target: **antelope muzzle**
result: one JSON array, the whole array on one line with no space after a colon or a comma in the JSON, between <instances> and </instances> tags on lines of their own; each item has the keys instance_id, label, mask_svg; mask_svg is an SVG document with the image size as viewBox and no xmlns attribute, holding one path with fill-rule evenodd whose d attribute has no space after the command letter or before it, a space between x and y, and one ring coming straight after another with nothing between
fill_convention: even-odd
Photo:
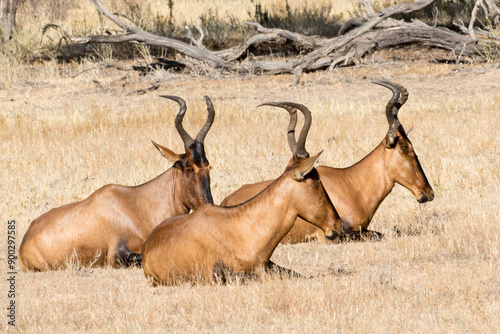
<instances>
[{"instance_id":1,"label":"antelope muzzle","mask_svg":"<svg viewBox=\"0 0 500 334\"><path fill-rule=\"evenodd\" d=\"M424 203L432 201L434 198L434 192L431 188L427 193L423 192L420 193L420 197L416 200L420 203Z\"/></svg>"}]
</instances>

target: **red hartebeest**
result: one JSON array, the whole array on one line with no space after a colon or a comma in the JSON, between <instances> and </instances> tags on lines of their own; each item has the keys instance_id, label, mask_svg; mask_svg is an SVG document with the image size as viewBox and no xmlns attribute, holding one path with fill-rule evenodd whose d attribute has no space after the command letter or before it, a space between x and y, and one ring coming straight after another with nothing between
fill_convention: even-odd
<instances>
[{"instance_id":1,"label":"red hartebeest","mask_svg":"<svg viewBox=\"0 0 500 334\"><path fill-rule=\"evenodd\" d=\"M205 282L215 279L225 281L227 271L239 274L255 274L262 268L277 269L282 274L291 272L268 261L281 239L289 232L298 216L327 232L332 239L340 235L342 224L323 187L318 173L313 166L320 154L310 157L304 147L306 133L303 129L298 143L293 142L297 149L291 161L282 175L254 197L242 204L231 207L224 207L208 204L201 206L191 214L171 218L156 227L142 246L143 268L146 278L155 285L170 285L185 281L192 282L200 281ZM294 116L290 110L292 125Z\"/></svg>"},{"instance_id":2,"label":"red hartebeest","mask_svg":"<svg viewBox=\"0 0 500 334\"><path fill-rule=\"evenodd\" d=\"M172 167L157 177L139 186L131 187L111 184L100 188L84 200L59 207L51 210L34 220L25 234L19 249L19 257L21 268L25 270L43 271L65 267L69 261L74 261L79 265L109 265L114 266L136 264L141 261L141 255L136 253L151 231L166 218L188 213L191 209L195 209L204 203L213 203L210 186L209 163L205 155L204 140L214 120L215 112L210 98L205 96L208 113L207 121L194 140L183 128L182 122L187 108L184 100L175 96L161 96L175 101L181 106L175 120L175 126L185 146L185 154L177 154L167 148L152 142L162 155L173 163Z\"/></svg>"},{"instance_id":3,"label":"red hartebeest","mask_svg":"<svg viewBox=\"0 0 500 334\"><path fill-rule=\"evenodd\" d=\"M395 83L384 81L373 82L392 90L393 95L386 107L386 115L389 126L388 133L379 145L369 154L360 161L349 168L335 168L321 165L317 168L325 188L337 211L344 222L343 231L346 237L358 238L362 235L375 238L381 238L382 234L367 229L372 218L381 203L392 190L395 184L398 183L411 191L420 203L434 200L434 194L411 143L403 127L398 119L398 112L400 108L408 99L408 91L402 86ZM287 236L283 239L282 243L296 243L314 239L323 243L328 242L321 230L299 218ZM257 183L245 185L224 199L221 205L233 205L244 202L266 187L271 181L265 181Z\"/></svg>"}]
</instances>

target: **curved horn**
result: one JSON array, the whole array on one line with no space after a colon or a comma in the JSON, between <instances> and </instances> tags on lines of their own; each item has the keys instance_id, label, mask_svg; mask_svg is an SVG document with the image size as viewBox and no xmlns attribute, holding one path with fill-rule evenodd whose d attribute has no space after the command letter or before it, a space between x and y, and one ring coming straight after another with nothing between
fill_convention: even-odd
<instances>
[{"instance_id":1,"label":"curved horn","mask_svg":"<svg viewBox=\"0 0 500 334\"><path fill-rule=\"evenodd\" d=\"M197 141L201 143L203 143L206 136L212 125L214 121L215 115L215 111L211 100L208 96L204 96L206 103L207 107L208 115L207 119L204 125L197 135L195 139Z\"/></svg>"},{"instance_id":2,"label":"curved horn","mask_svg":"<svg viewBox=\"0 0 500 334\"><path fill-rule=\"evenodd\" d=\"M180 109L176 117L175 122L175 126L185 146L188 147L194 142L193 138L187 133L183 127L182 122L187 108L186 105L185 101L181 98L176 96L164 95L160 95L160 97L170 99L178 103L180 107Z\"/></svg>"},{"instance_id":3,"label":"curved horn","mask_svg":"<svg viewBox=\"0 0 500 334\"><path fill-rule=\"evenodd\" d=\"M310 110L306 107L304 105L290 102L282 102L278 103L267 103L259 105L259 106L263 105L267 105L280 107L285 109L292 108L300 110L304 114L305 120L297 143L296 144L296 152L295 152L298 157L309 157L309 154L305 148L305 144L308 133L312 123L312 118Z\"/></svg>"},{"instance_id":4,"label":"curved horn","mask_svg":"<svg viewBox=\"0 0 500 334\"><path fill-rule=\"evenodd\" d=\"M402 86L400 86L400 90L401 96L398 102L399 106L398 110L403 106L408 99L409 95L409 94L406 88Z\"/></svg>"},{"instance_id":5,"label":"curved horn","mask_svg":"<svg viewBox=\"0 0 500 334\"><path fill-rule=\"evenodd\" d=\"M297 156L300 157L309 157L309 154L305 148L305 144L309 130L312 124L312 118L310 110L305 106L304 105L292 103L291 105L295 106L298 109L303 113L305 118L303 127L302 128L297 144Z\"/></svg>"},{"instance_id":6,"label":"curved horn","mask_svg":"<svg viewBox=\"0 0 500 334\"><path fill-rule=\"evenodd\" d=\"M380 85L385 87L389 89L393 92L393 97L389 101L386 107L386 116L390 126L395 120L399 122L398 117L398 113L403 104L407 101L408 97L408 92L405 87L395 83L387 81L376 81L371 83Z\"/></svg>"},{"instance_id":7,"label":"curved horn","mask_svg":"<svg viewBox=\"0 0 500 334\"><path fill-rule=\"evenodd\" d=\"M267 103L263 103L256 107L267 106L273 106L280 107L285 109L289 112L290 116L290 120L287 133L288 143L290 148L292 152L292 154L296 154L297 148L297 144L295 136L295 129L297 122L297 109L282 103L274 103L271 102Z\"/></svg>"}]
</instances>

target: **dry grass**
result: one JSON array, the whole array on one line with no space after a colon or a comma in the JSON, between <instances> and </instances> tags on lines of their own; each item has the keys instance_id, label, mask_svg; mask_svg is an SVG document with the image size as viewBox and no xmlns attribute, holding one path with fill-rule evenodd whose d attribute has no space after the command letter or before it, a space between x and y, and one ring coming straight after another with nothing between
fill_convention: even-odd
<instances>
[{"instance_id":1,"label":"dry grass","mask_svg":"<svg viewBox=\"0 0 500 334\"><path fill-rule=\"evenodd\" d=\"M233 17L242 20L248 20L249 14L255 11L255 4L259 4L271 14L279 14L286 7L286 0L265 0L259 1L239 0L189 1L174 1L173 10L173 16L180 25L184 22L191 24L196 23L196 18L204 13L212 12L222 17ZM90 1L83 1L77 4L67 0L58 0L54 1L42 0L40 1L28 1L21 5L20 13L23 18L21 24L36 19L50 20L54 23L63 23L81 28L85 26L98 25L100 21L94 6ZM158 0L100 0L106 7L113 10L126 12L132 6L136 5L143 14L149 13L163 15L169 15L170 11L168 1ZM344 1L340 0L320 0L306 5L320 8L324 5L332 4L331 15L347 15L359 8L357 1L353 0ZM300 0L287 0L291 10L304 7L304 2ZM33 13L36 10L37 17L26 17L22 14ZM86 15L81 15L83 10Z\"/></svg>"},{"instance_id":2,"label":"dry grass","mask_svg":"<svg viewBox=\"0 0 500 334\"><path fill-rule=\"evenodd\" d=\"M151 138L177 151L182 147L172 123L178 106L155 96L168 93L186 98L188 105L186 128L194 133L202 125L206 112L202 95L211 96L218 116L205 142L212 167L212 188L216 203L244 183L277 177L290 157L285 134L288 117L282 109L254 108L260 102L282 100L301 102L313 110L313 125L307 145L311 153L326 149L319 163L346 167L365 155L380 142L388 129L383 111L391 92L367 82L371 79L384 77L406 85L411 97L399 116L407 129L414 128L410 137L436 193L436 200L420 207L409 191L397 186L381 206L372 223L372 228L386 234L384 241L325 246L306 244L279 247L272 258L279 264L318 277L308 280L281 280L266 276L262 281L226 286L184 286L153 289L148 287L140 269L74 269L45 273L19 273L17 285L17 331L25 333L72 332L181 332L399 332L497 332L500 327L500 288L499 165L500 139L498 134L500 93L499 69L469 67L452 73L452 66L417 62L412 64L370 65L364 68L304 75L302 86L291 87L292 76L215 79L176 77L161 82L161 90L144 95L123 97L129 91L150 86L149 80L111 70L90 71L72 80L64 74L78 69L52 64L35 68L3 64L2 74L10 79L1 93L0 134L3 157L0 167L2 185L0 189L2 220L16 219L19 245L30 221L51 208L83 198L107 182L134 185L145 182L170 166L149 143ZM0 258L6 259L6 244L1 242ZM0 237L6 241L6 227L0 231ZM6 329L5 317L0 328Z\"/></svg>"}]
</instances>

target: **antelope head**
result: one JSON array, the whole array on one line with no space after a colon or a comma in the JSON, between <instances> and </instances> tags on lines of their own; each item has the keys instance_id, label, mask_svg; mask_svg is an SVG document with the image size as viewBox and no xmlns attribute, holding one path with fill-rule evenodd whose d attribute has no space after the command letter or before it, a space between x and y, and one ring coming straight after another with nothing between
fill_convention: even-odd
<instances>
[{"instance_id":1,"label":"antelope head","mask_svg":"<svg viewBox=\"0 0 500 334\"><path fill-rule=\"evenodd\" d=\"M173 168L177 169L180 177L177 180L176 189L181 202L190 209L195 209L204 203L213 203L210 185L210 164L205 155L204 140L214 120L215 112L213 105L209 97L205 96L208 114L207 120L202 128L194 139L187 133L182 124L183 119L187 108L185 102L182 98L175 96L161 95L161 97L173 100L179 104L180 108L175 120L175 126L184 144L185 150L185 154L178 154L154 142L154 146L160 151L163 156L173 163Z\"/></svg>"},{"instance_id":2,"label":"antelope head","mask_svg":"<svg viewBox=\"0 0 500 334\"><path fill-rule=\"evenodd\" d=\"M434 199L434 192L426 177L412 144L398 118L398 113L401 106L408 100L408 92L404 87L398 84L387 81L378 81L373 83L383 86L389 89L393 92L393 96L389 101L386 107L386 115L389 126L389 130L382 144L386 147L385 163L386 169L394 182L398 183L411 191L414 195L419 203L425 203Z\"/></svg>"},{"instance_id":3,"label":"antelope head","mask_svg":"<svg viewBox=\"0 0 500 334\"><path fill-rule=\"evenodd\" d=\"M287 134L288 142L291 151L293 155L285 170L295 181L297 189L291 191L300 193L299 202L297 206L299 209L298 216L303 219L318 226L323 226L322 229L328 239L333 240L343 234L342 227L343 222L339 216L321 182L319 174L314 166L322 151L311 158L305 147L307 136L312 123L312 118L310 110L305 105L289 102L268 102L257 106L271 106L283 108L289 112L290 118ZM295 135L295 129L297 121L297 110L300 110L304 116L304 123L297 142Z\"/></svg>"},{"instance_id":4,"label":"antelope head","mask_svg":"<svg viewBox=\"0 0 500 334\"><path fill-rule=\"evenodd\" d=\"M319 174L314 167L316 161L322 153L322 151L312 157L293 159L294 161L286 168L285 173L288 172L290 177L295 181L294 188L290 190L294 193L298 193L301 195L296 197L297 200L294 206L297 210L297 215L306 221L322 228L327 238L333 241L343 234L342 229L342 221L339 216L321 182Z\"/></svg>"}]
</instances>

